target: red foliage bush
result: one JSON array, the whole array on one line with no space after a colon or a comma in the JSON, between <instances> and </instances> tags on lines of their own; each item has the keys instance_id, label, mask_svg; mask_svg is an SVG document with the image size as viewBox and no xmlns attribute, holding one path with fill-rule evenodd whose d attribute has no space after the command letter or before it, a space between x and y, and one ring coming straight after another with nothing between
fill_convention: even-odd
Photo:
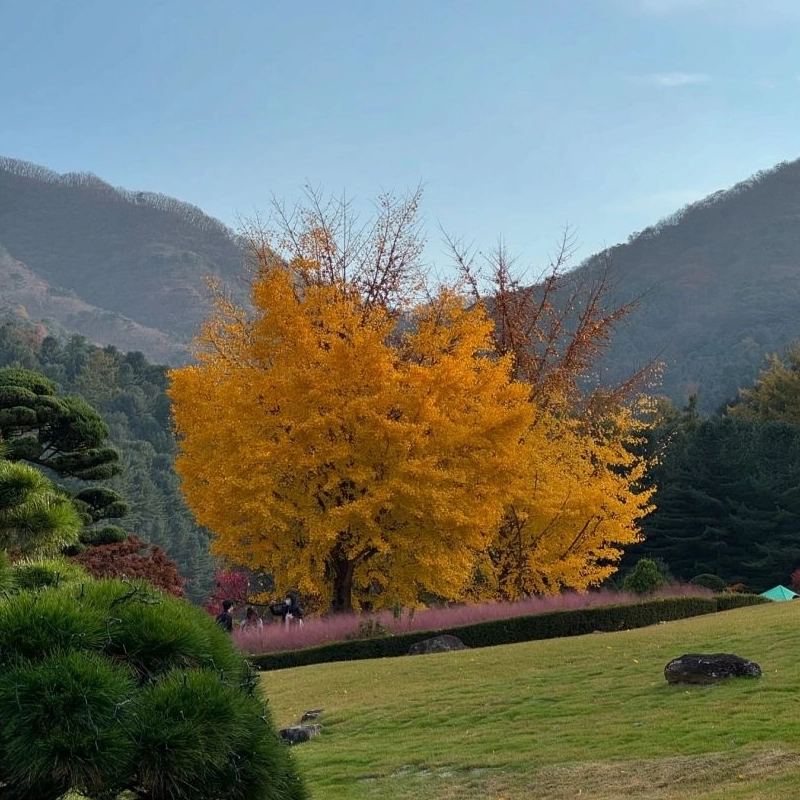
<instances>
[{"instance_id":1,"label":"red foliage bush","mask_svg":"<svg viewBox=\"0 0 800 800\"><path fill-rule=\"evenodd\" d=\"M215 615L221 610L223 601L229 599L233 601L235 605L240 606L248 604L249 590L249 582L248 575L243 572L228 571L217 573L214 578L214 587L205 606L206 611L210 614Z\"/></svg>"},{"instance_id":2,"label":"red foliage bush","mask_svg":"<svg viewBox=\"0 0 800 800\"><path fill-rule=\"evenodd\" d=\"M104 577L136 579L146 580L161 590L178 597L184 597L184 583L175 564L161 548L144 542L134 535L129 535L126 541L88 547L84 552L72 557L72 560L83 566L90 575L97 578Z\"/></svg>"}]
</instances>

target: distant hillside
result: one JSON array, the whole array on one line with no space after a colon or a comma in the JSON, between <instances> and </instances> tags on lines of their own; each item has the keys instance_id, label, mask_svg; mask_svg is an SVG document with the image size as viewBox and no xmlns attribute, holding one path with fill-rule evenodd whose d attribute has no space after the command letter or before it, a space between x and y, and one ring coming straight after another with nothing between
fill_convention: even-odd
<instances>
[{"instance_id":1,"label":"distant hillside","mask_svg":"<svg viewBox=\"0 0 800 800\"><path fill-rule=\"evenodd\" d=\"M226 284L240 301L247 297L242 279L243 247L233 232L195 207L159 194L116 189L89 173L60 175L32 164L0 157L0 318L47 319L49 327L79 334L98 344L113 344L122 351L141 350L152 362L179 363L186 359L186 345L210 310L204 280L211 275ZM610 259L617 304L639 298L638 307L614 337L601 379L608 382L619 380L655 358L666 364L660 391L680 404L697 392L701 409L709 411L734 397L738 388L752 382L767 352L780 352L800 334L800 161L784 163L689 206L601 254L590 257L571 274L576 281L589 277Z\"/></svg>"},{"instance_id":2,"label":"distant hillside","mask_svg":"<svg viewBox=\"0 0 800 800\"><path fill-rule=\"evenodd\" d=\"M0 320L34 322L45 320L51 333L66 338L77 331L89 341L114 346L121 351L139 351L147 354L157 364L178 364L185 361L187 356L185 345L161 331L143 326L118 313L90 305L77 297L73 291L56 288L41 279L26 265L12 258L0 247Z\"/></svg>"},{"instance_id":3,"label":"distant hillside","mask_svg":"<svg viewBox=\"0 0 800 800\"><path fill-rule=\"evenodd\" d=\"M244 291L240 284L243 250L231 231L193 206L162 195L116 189L89 173L60 175L32 164L0 157L0 245L12 260L23 264L42 282L46 296L59 297L60 311L39 305L34 313L50 317L97 342L113 342L95 315L107 314L106 328L115 314L120 318L113 344L123 349L142 349L150 358L186 358L180 354L209 309L204 280L210 275L222 280L235 291ZM132 324L158 332L171 343L148 344L146 340L131 336L129 347L123 341ZM65 297L82 300L86 306L74 309L68 322L63 321ZM6 288L2 295L5 302L24 303ZM9 269L20 271L19 264L9 267L8 259L0 267L0 273L7 275Z\"/></svg>"},{"instance_id":4,"label":"distant hillside","mask_svg":"<svg viewBox=\"0 0 800 800\"><path fill-rule=\"evenodd\" d=\"M638 308L615 336L606 365L608 380L618 380L630 371L632 365L641 365L656 357L666 364L661 392L680 403L696 391L701 409L712 411L755 378L766 352L781 352L789 343L800 339L800 160L765 170L731 188L686 207L652 227L631 236L628 242L587 260L576 272L577 279L602 268L606 255L610 260L617 302L640 298Z\"/></svg>"}]
</instances>

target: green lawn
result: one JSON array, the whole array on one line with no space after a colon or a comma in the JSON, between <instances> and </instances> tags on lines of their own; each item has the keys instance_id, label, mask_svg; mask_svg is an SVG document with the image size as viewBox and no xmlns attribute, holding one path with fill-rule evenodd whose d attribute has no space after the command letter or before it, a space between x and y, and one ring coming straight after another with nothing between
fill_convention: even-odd
<instances>
[{"instance_id":1,"label":"green lawn","mask_svg":"<svg viewBox=\"0 0 800 800\"><path fill-rule=\"evenodd\" d=\"M281 727L297 722L304 710L323 707L322 735L294 749L315 800L468 800L501 800L583 798L595 800L770 800L800 797L800 606L799 601L751 607L637 630L423 656L328 664L264 673L262 679L276 723ZM687 652L732 652L760 663L764 674L761 679L737 679L709 687L668 686L662 668L671 659Z\"/></svg>"}]
</instances>

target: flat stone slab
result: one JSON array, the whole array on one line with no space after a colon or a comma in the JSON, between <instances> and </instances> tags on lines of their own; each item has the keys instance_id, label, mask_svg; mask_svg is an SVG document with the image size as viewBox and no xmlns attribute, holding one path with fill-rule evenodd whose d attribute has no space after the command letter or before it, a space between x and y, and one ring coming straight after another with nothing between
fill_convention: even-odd
<instances>
[{"instance_id":1,"label":"flat stone slab","mask_svg":"<svg viewBox=\"0 0 800 800\"><path fill-rule=\"evenodd\" d=\"M734 654L718 653L714 654L685 654L672 660L665 666L664 673L666 680L672 684L684 683L689 684L712 684L731 677L760 677L762 673L760 666L754 662Z\"/></svg>"},{"instance_id":2,"label":"flat stone slab","mask_svg":"<svg viewBox=\"0 0 800 800\"><path fill-rule=\"evenodd\" d=\"M408 652L411 655L445 652L456 650L468 649L466 645L456 636L448 634L443 634L417 642L411 645Z\"/></svg>"}]
</instances>

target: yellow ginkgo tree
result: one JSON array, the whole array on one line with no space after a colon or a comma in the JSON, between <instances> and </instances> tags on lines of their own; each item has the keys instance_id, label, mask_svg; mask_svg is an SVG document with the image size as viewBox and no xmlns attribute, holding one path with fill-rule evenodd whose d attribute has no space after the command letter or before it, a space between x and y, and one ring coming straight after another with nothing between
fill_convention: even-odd
<instances>
[{"instance_id":1,"label":"yellow ginkgo tree","mask_svg":"<svg viewBox=\"0 0 800 800\"><path fill-rule=\"evenodd\" d=\"M512 379L510 357L495 357L491 342L492 325L479 305L468 309L459 295L444 289L405 315L402 331L386 303L369 304L350 282L321 274L320 260L298 259L285 263L264 254L253 277L253 312L248 315L222 302L199 338L198 363L173 371L170 391L181 448L177 463L185 497L200 523L214 531L213 551L227 560L271 573L282 587L320 596L333 611L350 610L368 599L374 606L417 603L421 590L447 597L460 597L472 576L476 552L485 551L500 523L518 467L518 446L531 422L526 386Z\"/></svg>"},{"instance_id":2,"label":"yellow ginkgo tree","mask_svg":"<svg viewBox=\"0 0 800 800\"><path fill-rule=\"evenodd\" d=\"M587 430L584 422L544 410L526 435L513 495L493 542L483 556L473 591L475 596L515 600L535 594L554 594L565 588L583 590L598 585L615 573L625 547L641 540L639 521L650 509L651 490L644 487L645 462L635 454L642 426L628 409L620 409L612 416L606 416L604 429Z\"/></svg>"},{"instance_id":3,"label":"yellow ginkgo tree","mask_svg":"<svg viewBox=\"0 0 800 800\"><path fill-rule=\"evenodd\" d=\"M615 387L598 380L596 373L616 325L635 309L635 301L622 306L608 303L612 283L609 264L583 278L564 270L571 254L571 237L567 230L548 272L528 284L503 245L482 256L480 263L454 239L450 241L453 256L475 301L489 303L496 323L493 330L494 348L499 355L511 356L515 378L527 385L534 419L522 442L517 478L506 513L490 548L481 556L472 595L516 600L533 594L555 593L564 588L583 590L598 585L616 572L625 547L641 540L639 520L651 510L652 487L646 484L646 463L640 454L649 400L643 390L657 376L658 364L649 364Z\"/></svg>"},{"instance_id":4,"label":"yellow ginkgo tree","mask_svg":"<svg viewBox=\"0 0 800 800\"><path fill-rule=\"evenodd\" d=\"M450 599L477 597L506 598L596 585L613 571L624 546L639 539L637 520L648 508L649 494L639 488L642 466L627 446L636 432L635 418L617 397L610 402L577 403L579 374L608 330L590 314L570 345L562 327L547 332L538 318L503 311L501 300L514 312L515 285L490 300L491 317L482 298L447 288L427 291L416 220L419 192L399 201L390 195L380 198L374 221L359 226L344 201L327 205L311 192L309 205L291 214L276 206L277 233L252 237L252 307L239 309L218 292L217 307L196 340L196 363L172 371L170 393L180 449L176 464L187 502L199 522L213 531L212 551L226 561L272 574L279 590L294 588L338 612L360 607L415 606L424 593ZM549 293L537 307L542 318L559 319ZM535 346L545 341L545 358L536 357ZM566 343L563 360L553 354Z\"/></svg>"}]
</instances>

